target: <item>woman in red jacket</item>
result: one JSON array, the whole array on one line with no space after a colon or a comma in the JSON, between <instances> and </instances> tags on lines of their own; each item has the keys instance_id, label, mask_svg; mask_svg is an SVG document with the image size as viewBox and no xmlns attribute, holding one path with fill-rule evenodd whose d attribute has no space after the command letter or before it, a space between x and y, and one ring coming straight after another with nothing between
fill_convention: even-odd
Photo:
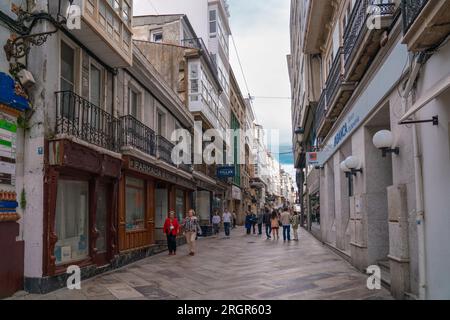
<instances>
[{"instance_id":1,"label":"woman in red jacket","mask_svg":"<svg viewBox=\"0 0 450 320\"><path fill-rule=\"evenodd\" d=\"M177 245L176 238L178 234L180 229L180 225L175 217L175 213L174 211L170 211L169 218L166 219L164 226L164 233L166 234L167 238L168 247L169 251L169 255L176 255L176 247Z\"/></svg>"}]
</instances>

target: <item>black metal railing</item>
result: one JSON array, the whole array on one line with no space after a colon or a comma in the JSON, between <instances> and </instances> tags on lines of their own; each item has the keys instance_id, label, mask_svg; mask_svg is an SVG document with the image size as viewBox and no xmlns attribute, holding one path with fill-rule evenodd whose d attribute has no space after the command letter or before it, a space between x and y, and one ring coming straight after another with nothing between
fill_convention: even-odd
<instances>
[{"instance_id":1,"label":"black metal railing","mask_svg":"<svg viewBox=\"0 0 450 320\"><path fill-rule=\"evenodd\" d=\"M154 131L142 123L131 115L127 115L120 118L120 142L122 147L126 146L130 146L135 148L149 155L156 156L156 136Z\"/></svg>"},{"instance_id":2,"label":"black metal railing","mask_svg":"<svg viewBox=\"0 0 450 320\"><path fill-rule=\"evenodd\" d=\"M174 147L174 144L162 136L158 135L157 138L157 150L158 150L157 154L158 158L164 161L169 164L174 165L174 163L172 160L172 151Z\"/></svg>"},{"instance_id":3,"label":"black metal railing","mask_svg":"<svg viewBox=\"0 0 450 320\"><path fill-rule=\"evenodd\" d=\"M327 103L326 99L327 93L327 89L323 89L321 96L317 105L315 114L314 123L313 129L314 137L318 138L318 132L321 125L325 119L326 118L327 108Z\"/></svg>"},{"instance_id":4,"label":"black metal railing","mask_svg":"<svg viewBox=\"0 0 450 320\"><path fill-rule=\"evenodd\" d=\"M330 103L333 99L342 81L341 72L341 65L342 67L341 60L341 49L339 49L334 59L331 70L330 69L326 83L326 100Z\"/></svg>"},{"instance_id":5,"label":"black metal railing","mask_svg":"<svg viewBox=\"0 0 450 320\"><path fill-rule=\"evenodd\" d=\"M425 6L429 1L430 0L402 0L402 6L403 26L403 30L405 34L410 28L417 18Z\"/></svg>"},{"instance_id":6,"label":"black metal railing","mask_svg":"<svg viewBox=\"0 0 450 320\"><path fill-rule=\"evenodd\" d=\"M367 23L369 15L374 14L382 16L391 15L395 13L395 2L379 3L379 0L361 0L356 2L345 30L344 35L344 45L343 50L345 65L347 65L354 49L357 45L361 37L368 28ZM377 9L370 10L370 6Z\"/></svg>"},{"instance_id":7,"label":"black metal railing","mask_svg":"<svg viewBox=\"0 0 450 320\"><path fill-rule=\"evenodd\" d=\"M191 39L186 39L182 40L182 46L190 48L198 49L202 52L203 52L208 62L211 66L213 68L211 68L216 74L217 72L217 64L210 54L202 38L193 38Z\"/></svg>"},{"instance_id":8,"label":"black metal railing","mask_svg":"<svg viewBox=\"0 0 450 320\"><path fill-rule=\"evenodd\" d=\"M57 134L65 134L106 149L113 151L118 151L119 145L117 137L119 124L117 119L107 112L71 91L61 91L55 93L57 102L56 131Z\"/></svg>"}]
</instances>

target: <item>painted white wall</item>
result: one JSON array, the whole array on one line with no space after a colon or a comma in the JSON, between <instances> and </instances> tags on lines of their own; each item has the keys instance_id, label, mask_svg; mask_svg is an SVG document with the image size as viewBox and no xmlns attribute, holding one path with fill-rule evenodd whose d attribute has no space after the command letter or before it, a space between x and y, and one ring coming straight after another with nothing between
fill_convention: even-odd
<instances>
[{"instance_id":1,"label":"painted white wall","mask_svg":"<svg viewBox=\"0 0 450 320\"><path fill-rule=\"evenodd\" d=\"M208 0L152 0L152 2L157 11L157 14L186 14L198 37L203 38L207 47L209 38L208 25L209 20L208 15ZM149 12L136 12L136 14L156 14L156 13L153 8L149 8L154 11ZM139 2L143 4L148 2L140 0L142 1L136 1L134 6L136 11ZM145 5L146 9L149 5Z\"/></svg>"},{"instance_id":2,"label":"painted white wall","mask_svg":"<svg viewBox=\"0 0 450 320\"><path fill-rule=\"evenodd\" d=\"M448 274L450 267L450 147L450 90L447 91L430 103L417 113L417 119L429 119L434 115L439 115L439 126L433 126L429 124L420 125L420 140L423 157L425 228L427 287L428 299L450 299L450 278ZM429 89L450 73L450 44L447 44L431 57L425 66L418 84L417 99Z\"/></svg>"}]
</instances>

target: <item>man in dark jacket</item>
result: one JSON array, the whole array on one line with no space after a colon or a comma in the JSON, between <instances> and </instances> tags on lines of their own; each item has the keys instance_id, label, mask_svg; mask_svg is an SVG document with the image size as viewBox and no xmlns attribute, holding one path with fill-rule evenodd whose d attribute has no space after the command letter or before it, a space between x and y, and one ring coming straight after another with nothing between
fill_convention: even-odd
<instances>
[{"instance_id":1,"label":"man in dark jacket","mask_svg":"<svg viewBox=\"0 0 450 320\"><path fill-rule=\"evenodd\" d=\"M264 221L264 213L265 213L262 208L258 213L257 218L258 231L258 235L261 236L262 234L262 228Z\"/></svg>"},{"instance_id":2,"label":"man in dark jacket","mask_svg":"<svg viewBox=\"0 0 450 320\"><path fill-rule=\"evenodd\" d=\"M271 215L269 209L266 208L263 217L263 223L265 224L265 228L267 239L271 239L271 230L272 232L271 225Z\"/></svg>"}]
</instances>

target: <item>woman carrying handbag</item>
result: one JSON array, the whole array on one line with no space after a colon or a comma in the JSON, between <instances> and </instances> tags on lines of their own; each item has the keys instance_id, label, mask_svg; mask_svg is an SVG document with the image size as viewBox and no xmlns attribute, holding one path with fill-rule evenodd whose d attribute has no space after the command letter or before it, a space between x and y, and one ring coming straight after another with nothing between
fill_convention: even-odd
<instances>
[{"instance_id":1,"label":"woman carrying handbag","mask_svg":"<svg viewBox=\"0 0 450 320\"><path fill-rule=\"evenodd\" d=\"M191 208L188 212L188 216L184 220L182 225L186 239L189 249L189 253L190 257L195 255L196 247L196 243L197 235L200 234L201 236L201 230L198 219L195 215L195 211Z\"/></svg>"}]
</instances>

